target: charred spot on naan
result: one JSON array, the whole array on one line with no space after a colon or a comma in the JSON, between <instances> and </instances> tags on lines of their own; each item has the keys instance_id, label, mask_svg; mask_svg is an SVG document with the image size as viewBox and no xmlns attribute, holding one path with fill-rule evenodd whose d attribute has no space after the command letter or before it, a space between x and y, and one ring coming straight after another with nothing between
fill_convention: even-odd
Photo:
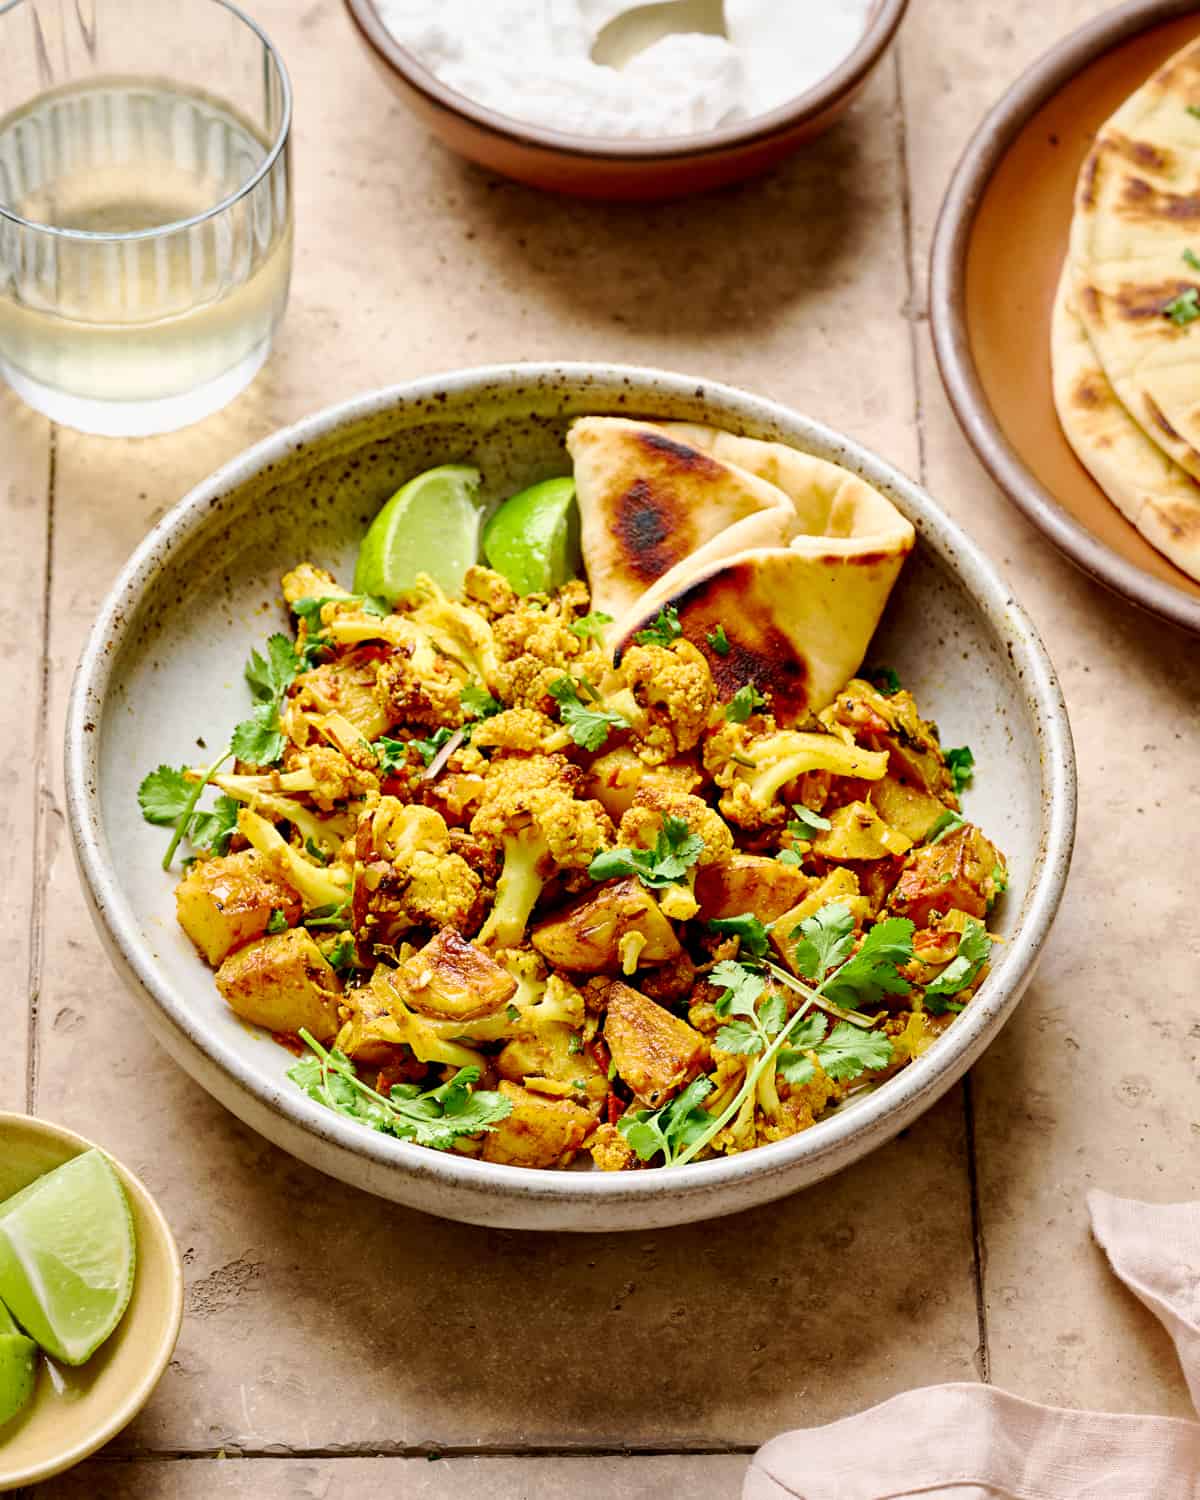
<instances>
[{"instance_id":1,"label":"charred spot on naan","mask_svg":"<svg viewBox=\"0 0 1200 1500\"><path fill-rule=\"evenodd\" d=\"M1152 283L1125 282L1113 293L1101 293L1091 282L1081 285L1078 292L1081 302L1086 305L1089 316L1095 323L1104 324L1111 320L1117 324L1163 324L1161 333L1186 332L1186 328L1177 328L1166 315L1166 309L1173 301L1193 288L1195 283L1182 278Z\"/></svg>"},{"instance_id":2,"label":"charred spot on naan","mask_svg":"<svg viewBox=\"0 0 1200 1500\"><path fill-rule=\"evenodd\" d=\"M810 706L809 667L785 633L779 629L758 597L752 563L728 565L682 589L665 603L676 609L683 636L707 657L719 700L727 703L739 689L751 682L762 692L771 694L771 709L781 723L789 723L802 716ZM659 614L659 609L629 630L613 654L617 665L639 630L645 628ZM715 634L722 625L730 648L723 654L714 651L708 637Z\"/></svg>"},{"instance_id":3,"label":"charred spot on naan","mask_svg":"<svg viewBox=\"0 0 1200 1500\"><path fill-rule=\"evenodd\" d=\"M1098 374L1086 371L1077 381L1070 393L1070 400L1073 405L1085 410L1097 410L1109 404L1115 399L1107 380Z\"/></svg>"},{"instance_id":4,"label":"charred spot on naan","mask_svg":"<svg viewBox=\"0 0 1200 1500\"><path fill-rule=\"evenodd\" d=\"M644 448L659 458L667 461L670 467L689 474L707 478L723 478L726 472L723 466L699 450L671 438L664 433L643 429L636 434L637 442Z\"/></svg>"},{"instance_id":5,"label":"charred spot on naan","mask_svg":"<svg viewBox=\"0 0 1200 1500\"><path fill-rule=\"evenodd\" d=\"M1125 179L1117 211L1119 216L1127 221L1149 223L1165 221L1187 227L1200 227L1200 192L1178 193L1158 188L1141 177L1131 176Z\"/></svg>"},{"instance_id":6,"label":"charred spot on naan","mask_svg":"<svg viewBox=\"0 0 1200 1500\"><path fill-rule=\"evenodd\" d=\"M1099 148L1144 171L1152 171L1168 175L1175 169L1176 157L1171 151L1145 140L1135 139L1111 129L1098 142Z\"/></svg>"},{"instance_id":7,"label":"charred spot on naan","mask_svg":"<svg viewBox=\"0 0 1200 1500\"><path fill-rule=\"evenodd\" d=\"M688 521L688 512L671 489L646 479L636 479L615 502L611 531L620 548L623 566L627 573L643 583L654 582L692 550L692 529Z\"/></svg>"}]
</instances>

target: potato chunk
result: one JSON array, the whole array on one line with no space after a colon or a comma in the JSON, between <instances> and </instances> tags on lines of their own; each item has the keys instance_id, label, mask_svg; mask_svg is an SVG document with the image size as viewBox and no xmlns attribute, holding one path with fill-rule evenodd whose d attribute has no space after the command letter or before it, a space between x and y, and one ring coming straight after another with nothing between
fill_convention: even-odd
<instances>
[{"instance_id":1,"label":"potato chunk","mask_svg":"<svg viewBox=\"0 0 1200 1500\"><path fill-rule=\"evenodd\" d=\"M837 808L831 815L831 828L815 835L812 841L813 852L831 861L869 861L905 854L912 846L912 840L886 824L872 805L859 801Z\"/></svg>"},{"instance_id":2,"label":"potato chunk","mask_svg":"<svg viewBox=\"0 0 1200 1500\"><path fill-rule=\"evenodd\" d=\"M404 961L395 972L407 1002L414 1010L433 1017L463 1021L491 1014L509 1001L517 991L517 981L483 949L466 940L452 927L446 927L416 953Z\"/></svg>"},{"instance_id":3,"label":"potato chunk","mask_svg":"<svg viewBox=\"0 0 1200 1500\"><path fill-rule=\"evenodd\" d=\"M332 1040L339 1029L338 1004L341 988L336 974L306 929L298 928L260 939L228 956L216 974L216 986L232 1009L245 1020L276 1033L296 1034L303 1027L322 1043Z\"/></svg>"},{"instance_id":4,"label":"potato chunk","mask_svg":"<svg viewBox=\"0 0 1200 1500\"><path fill-rule=\"evenodd\" d=\"M264 934L273 911L281 909L290 924L298 920L301 909L296 893L272 877L258 851L250 849L231 855L197 862L175 890L178 922L209 963L216 969L233 950Z\"/></svg>"},{"instance_id":5,"label":"potato chunk","mask_svg":"<svg viewBox=\"0 0 1200 1500\"><path fill-rule=\"evenodd\" d=\"M720 919L751 913L768 923L798 904L816 882L795 867L769 857L738 852L725 862L698 870L694 892L700 904L700 914L705 920Z\"/></svg>"},{"instance_id":6,"label":"potato chunk","mask_svg":"<svg viewBox=\"0 0 1200 1500\"><path fill-rule=\"evenodd\" d=\"M655 1108L699 1072L708 1060L708 1043L699 1032L661 1006L623 983L613 982L605 995L607 1007L604 1036L618 1073L640 1099Z\"/></svg>"},{"instance_id":7,"label":"potato chunk","mask_svg":"<svg viewBox=\"0 0 1200 1500\"><path fill-rule=\"evenodd\" d=\"M649 965L667 962L683 951L674 931L651 894L633 877L602 887L560 914L541 923L531 934L532 944L552 966L578 973L621 972L629 948L622 946L623 940L632 939L636 963Z\"/></svg>"},{"instance_id":8,"label":"potato chunk","mask_svg":"<svg viewBox=\"0 0 1200 1500\"><path fill-rule=\"evenodd\" d=\"M909 856L889 900L889 910L892 914L911 919L919 929L928 926L935 916L957 909L977 918L985 916L1000 887L1005 869L1004 858L973 824L962 824L932 844L916 848Z\"/></svg>"},{"instance_id":9,"label":"potato chunk","mask_svg":"<svg viewBox=\"0 0 1200 1500\"><path fill-rule=\"evenodd\" d=\"M501 1080L498 1090L513 1103L512 1113L484 1138L482 1157L485 1161L539 1169L552 1169L568 1165L582 1145L594 1123L593 1113L569 1100L539 1095L507 1080Z\"/></svg>"}]
</instances>

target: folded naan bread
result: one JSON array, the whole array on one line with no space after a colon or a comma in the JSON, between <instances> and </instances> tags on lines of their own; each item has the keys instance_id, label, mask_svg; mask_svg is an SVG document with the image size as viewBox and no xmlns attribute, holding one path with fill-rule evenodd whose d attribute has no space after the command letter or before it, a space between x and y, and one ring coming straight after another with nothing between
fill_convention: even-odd
<instances>
[{"instance_id":1,"label":"folded naan bread","mask_svg":"<svg viewBox=\"0 0 1200 1500\"><path fill-rule=\"evenodd\" d=\"M595 607L615 616L609 635L618 657L634 634L670 603L678 612L684 635L706 654L721 697L726 700L749 681L773 694L773 710L783 723L826 705L857 670L915 536L911 525L873 486L838 466L781 444L737 437L707 426L588 417L575 424L567 440L576 468L583 554ZM723 625L730 650L718 653L707 638Z\"/></svg>"},{"instance_id":2,"label":"folded naan bread","mask_svg":"<svg viewBox=\"0 0 1200 1500\"><path fill-rule=\"evenodd\" d=\"M1063 431L1079 459L1112 501L1152 544L1191 577L1200 579L1200 484L1148 438L1117 398L1075 308L1070 266L1061 278L1052 321L1052 355L1054 399Z\"/></svg>"},{"instance_id":3,"label":"folded naan bread","mask_svg":"<svg viewBox=\"0 0 1200 1500\"><path fill-rule=\"evenodd\" d=\"M1200 41L1192 41L1135 91L1100 130L1079 176L1070 247L1075 307L1114 392L1148 437L1181 467L1200 480L1200 316L1200 234Z\"/></svg>"}]
</instances>

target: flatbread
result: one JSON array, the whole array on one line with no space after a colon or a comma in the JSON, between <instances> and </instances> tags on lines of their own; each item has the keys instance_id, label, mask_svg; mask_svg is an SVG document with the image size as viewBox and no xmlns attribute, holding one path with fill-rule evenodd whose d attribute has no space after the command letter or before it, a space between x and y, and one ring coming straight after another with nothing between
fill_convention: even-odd
<instances>
[{"instance_id":1,"label":"flatbread","mask_svg":"<svg viewBox=\"0 0 1200 1500\"><path fill-rule=\"evenodd\" d=\"M1062 428L1077 456L1107 495L1148 541L1191 577L1200 580L1200 484L1147 437L1117 397L1092 346L1074 304L1070 266L1063 267L1052 320L1052 359L1054 399Z\"/></svg>"},{"instance_id":2,"label":"flatbread","mask_svg":"<svg viewBox=\"0 0 1200 1500\"><path fill-rule=\"evenodd\" d=\"M618 619L634 607L648 588L679 563L700 556L707 545L742 522L760 517L760 524L733 536L746 538L739 545L765 545L785 540L793 528L792 509L784 495L772 485L670 436L669 426L616 418L588 417L573 423L566 442L573 461L581 523L581 546L594 608Z\"/></svg>"},{"instance_id":3,"label":"flatbread","mask_svg":"<svg viewBox=\"0 0 1200 1500\"><path fill-rule=\"evenodd\" d=\"M1100 131L1078 179L1070 248L1075 306L1115 394L1148 437L1175 462L1200 480L1200 317L1181 327L1163 312L1175 299L1196 293L1200 311L1200 270L1184 258L1189 250L1200 260L1200 117L1188 109L1200 110L1200 39L1181 50L1126 101Z\"/></svg>"},{"instance_id":4,"label":"flatbread","mask_svg":"<svg viewBox=\"0 0 1200 1500\"><path fill-rule=\"evenodd\" d=\"M846 469L780 444L744 439L703 425L628 423L618 419L590 418L576 424L567 442L574 457L582 516L583 555L596 609L598 578L606 598L622 600L609 636L619 657L635 635L669 603L677 609L684 635L707 656L720 695L726 701L748 681L772 693L775 715L784 724L825 706L857 670L915 537L912 526L881 493ZM645 556L634 566L615 518L625 515L630 493L640 502L653 495L656 515L685 515L689 535L699 540L687 549L669 534L662 551L675 559L664 569ZM708 639L722 625L730 650L718 653ZM714 500L710 506L695 477L700 476ZM623 454L597 464L598 451ZM753 500L760 508L738 515L737 511Z\"/></svg>"}]
</instances>

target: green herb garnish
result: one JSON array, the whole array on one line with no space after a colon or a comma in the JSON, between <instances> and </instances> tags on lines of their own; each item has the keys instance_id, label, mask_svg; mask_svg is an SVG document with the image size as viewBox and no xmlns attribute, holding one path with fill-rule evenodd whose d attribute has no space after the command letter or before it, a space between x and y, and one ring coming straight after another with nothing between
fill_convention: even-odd
<instances>
[{"instance_id":1,"label":"green herb garnish","mask_svg":"<svg viewBox=\"0 0 1200 1500\"><path fill-rule=\"evenodd\" d=\"M1164 305L1162 313L1178 327L1185 327L1200 318L1200 290L1193 287L1186 290Z\"/></svg>"},{"instance_id":2,"label":"green herb garnish","mask_svg":"<svg viewBox=\"0 0 1200 1500\"><path fill-rule=\"evenodd\" d=\"M955 793L960 793L973 779L975 761L971 749L967 746L949 748L944 751L944 759Z\"/></svg>"},{"instance_id":3,"label":"green herb garnish","mask_svg":"<svg viewBox=\"0 0 1200 1500\"><path fill-rule=\"evenodd\" d=\"M460 691L459 698L460 704L470 719L481 720L492 717L501 712L504 705L490 695L482 686L473 683L467 685Z\"/></svg>"},{"instance_id":4,"label":"green herb garnish","mask_svg":"<svg viewBox=\"0 0 1200 1500\"><path fill-rule=\"evenodd\" d=\"M924 842L927 846L935 844L952 832L965 825L965 819L958 813L948 809L941 813L927 831Z\"/></svg>"},{"instance_id":5,"label":"green herb garnish","mask_svg":"<svg viewBox=\"0 0 1200 1500\"><path fill-rule=\"evenodd\" d=\"M700 835L693 833L684 819L665 815L653 849L619 848L602 851L595 856L587 868L593 880L601 881L634 875L647 887L660 888L675 884L682 880L704 851L705 845Z\"/></svg>"},{"instance_id":6,"label":"green herb garnish","mask_svg":"<svg viewBox=\"0 0 1200 1500\"><path fill-rule=\"evenodd\" d=\"M634 640L639 644L653 644L666 647L682 635L682 628L679 621L677 609L671 605L666 605L659 613L652 624L635 633Z\"/></svg>"},{"instance_id":7,"label":"green herb garnish","mask_svg":"<svg viewBox=\"0 0 1200 1500\"><path fill-rule=\"evenodd\" d=\"M900 691L902 686L900 678L895 670L889 666L883 666L871 669L867 678L876 688L882 696L889 697L894 695Z\"/></svg>"},{"instance_id":8,"label":"green herb garnish","mask_svg":"<svg viewBox=\"0 0 1200 1500\"><path fill-rule=\"evenodd\" d=\"M766 707L766 699L751 681L738 689L725 707L725 716L728 721L744 724L752 713Z\"/></svg>"},{"instance_id":9,"label":"green herb garnish","mask_svg":"<svg viewBox=\"0 0 1200 1500\"><path fill-rule=\"evenodd\" d=\"M956 955L938 977L925 987L925 1008L935 1015L953 1007L942 998L954 995L971 985L990 956L992 942L981 922L974 918L969 918L959 939Z\"/></svg>"},{"instance_id":10,"label":"green herb garnish","mask_svg":"<svg viewBox=\"0 0 1200 1500\"><path fill-rule=\"evenodd\" d=\"M589 639L602 640L605 626L613 622L613 617L602 611L595 611L582 617L568 626L569 631L581 639Z\"/></svg>"},{"instance_id":11,"label":"green herb garnish","mask_svg":"<svg viewBox=\"0 0 1200 1500\"><path fill-rule=\"evenodd\" d=\"M786 831L796 837L810 842L820 832L829 831L832 827L831 821L801 804L792 804L792 811L794 816L786 826Z\"/></svg>"},{"instance_id":12,"label":"green herb garnish","mask_svg":"<svg viewBox=\"0 0 1200 1500\"><path fill-rule=\"evenodd\" d=\"M266 927L266 934L271 935L276 935L288 930L288 924L286 916L283 910L276 908L271 911Z\"/></svg>"},{"instance_id":13,"label":"green herb garnish","mask_svg":"<svg viewBox=\"0 0 1200 1500\"><path fill-rule=\"evenodd\" d=\"M604 745L611 729L626 729L630 727L628 720L617 712L589 705L580 698L579 685L572 677L565 676L550 683L547 690L559 705L561 722L569 731L575 743L588 751L597 751Z\"/></svg>"},{"instance_id":14,"label":"green herb garnish","mask_svg":"<svg viewBox=\"0 0 1200 1500\"><path fill-rule=\"evenodd\" d=\"M706 634L706 640L712 650L717 654L723 657L728 655L731 649L731 645L727 637L723 624L719 623L713 631Z\"/></svg>"},{"instance_id":15,"label":"green herb garnish","mask_svg":"<svg viewBox=\"0 0 1200 1500\"><path fill-rule=\"evenodd\" d=\"M661 1152L666 1165L672 1165L680 1159L680 1155L707 1134L713 1118L702 1108L702 1101L711 1093L714 1086L708 1077L697 1078L670 1103L656 1111L642 1110L629 1112L618 1122L617 1128L640 1159L647 1162Z\"/></svg>"},{"instance_id":16,"label":"green herb garnish","mask_svg":"<svg viewBox=\"0 0 1200 1500\"><path fill-rule=\"evenodd\" d=\"M705 925L710 932L739 937L741 951L753 958L762 958L769 949L770 927L753 914L746 913L736 916L709 920Z\"/></svg>"}]
</instances>

